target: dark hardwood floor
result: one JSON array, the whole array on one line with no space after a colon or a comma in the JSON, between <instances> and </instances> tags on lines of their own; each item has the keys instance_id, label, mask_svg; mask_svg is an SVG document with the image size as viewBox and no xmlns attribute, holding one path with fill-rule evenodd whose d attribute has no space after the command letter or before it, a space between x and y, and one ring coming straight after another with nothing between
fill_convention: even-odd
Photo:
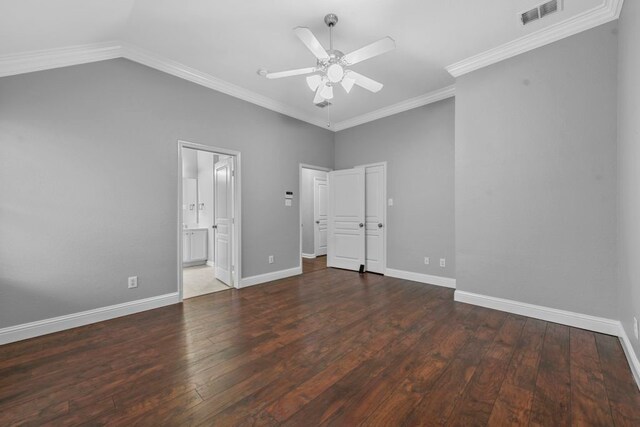
<instances>
[{"instance_id":1,"label":"dark hardwood floor","mask_svg":"<svg viewBox=\"0 0 640 427\"><path fill-rule=\"evenodd\" d=\"M327 268L326 260L326 256L320 256L313 259L302 258L302 262L303 274Z\"/></svg>"},{"instance_id":2,"label":"dark hardwood floor","mask_svg":"<svg viewBox=\"0 0 640 427\"><path fill-rule=\"evenodd\" d=\"M379 276L323 268L324 257L305 263L305 275L239 290L224 291L191 299L184 303L0 347L0 425L253 425L313 426L318 425L534 425L538 426L589 425L640 425L640 396L617 338L455 302L450 289Z\"/></svg>"}]
</instances>

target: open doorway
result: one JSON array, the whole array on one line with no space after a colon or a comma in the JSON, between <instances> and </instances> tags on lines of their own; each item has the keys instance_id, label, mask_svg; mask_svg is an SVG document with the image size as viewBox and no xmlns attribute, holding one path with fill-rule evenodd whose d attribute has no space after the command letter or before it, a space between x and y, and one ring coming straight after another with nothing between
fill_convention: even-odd
<instances>
[{"instance_id":1,"label":"open doorway","mask_svg":"<svg viewBox=\"0 0 640 427\"><path fill-rule=\"evenodd\" d=\"M300 252L302 269L305 273L326 267L327 241L327 182L328 173L331 169L311 165L301 164L299 173L300 185Z\"/></svg>"},{"instance_id":2,"label":"open doorway","mask_svg":"<svg viewBox=\"0 0 640 427\"><path fill-rule=\"evenodd\" d=\"M229 150L180 141L179 146L179 250L179 270L178 285L181 300L238 287L240 266L240 166L240 153Z\"/></svg>"}]
</instances>

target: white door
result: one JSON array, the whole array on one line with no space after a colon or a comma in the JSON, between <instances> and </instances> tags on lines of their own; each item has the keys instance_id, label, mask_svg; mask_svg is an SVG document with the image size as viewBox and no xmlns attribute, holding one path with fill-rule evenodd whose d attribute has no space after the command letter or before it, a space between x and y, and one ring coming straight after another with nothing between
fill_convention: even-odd
<instances>
[{"instance_id":1,"label":"white door","mask_svg":"<svg viewBox=\"0 0 640 427\"><path fill-rule=\"evenodd\" d=\"M365 232L364 228L365 216L365 171L363 168L344 170L328 172L328 227L327 266L359 271L365 264Z\"/></svg>"},{"instance_id":2,"label":"white door","mask_svg":"<svg viewBox=\"0 0 640 427\"><path fill-rule=\"evenodd\" d=\"M327 254L327 220L328 216L327 207L327 199L328 195L327 180L323 178L314 177L314 243L315 247L314 252L316 256L325 255Z\"/></svg>"},{"instance_id":3,"label":"white door","mask_svg":"<svg viewBox=\"0 0 640 427\"><path fill-rule=\"evenodd\" d=\"M385 167L382 163L377 165L364 166L365 174L365 234L366 270L370 272L385 274L385 228L385 218L386 208L385 204L386 192L386 178Z\"/></svg>"},{"instance_id":4,"label":"white door","mask_svg":"<svg viewBox=\"0 0 640 427\"><path fill-rule=\"evenodd\" d=\"M232 180L233 170L233 158L230 157L219 162L214 165L214 185L215 191L214 214L214 257L215 277L226 284L231 286L232 262L233 200L233 184Z\"/></svg>"},{"instance_id":5,"label":"white door","mask_svg":"<svg viewBox=\"0 0 640 427\"><path fill-rule=\"evenodd\" d=\"M191 232L190 247L190 257L191 261L203 261L207 259L207 238L208 230L196 230Z\"/></svg>"}]
</instances>

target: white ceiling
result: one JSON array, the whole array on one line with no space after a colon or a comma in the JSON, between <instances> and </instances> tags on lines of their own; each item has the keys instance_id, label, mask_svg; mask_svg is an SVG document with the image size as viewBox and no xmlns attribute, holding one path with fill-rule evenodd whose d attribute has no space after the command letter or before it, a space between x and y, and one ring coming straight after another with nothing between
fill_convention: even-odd
<instances>
[{"instance_id":1,"label":"white ceiling","mask_svg":"<svg viewBox=\"0 0 640 427\"><path fill-rule=\"evenodd\" d=\"M278 80L267 80L257 75L256 70L262 66L272 71L313 66L316 60L294 35L292 29L297 26L308 26L323 44L328 45L328 31L323 22L325 13L336 13L340 20L334 31L334 47L346 53L388 35L395 39L397 46L395 51L354 66L355 70L383 83L384 89L376 95L357 87L347 96L339 87L330 110L333 122L344 121L451 85L455 79L444 69L449 65L509 42L608 3L613 0L564 0L564 10L525 27L519 23L518 14L543 1L535 0L234 0L0 0L0 56L32 51L119 40L208 74L286 105L306 116L326 120L326 111L312 105L313 93L308 89L302 76Z\"/></svg>"}]
</instances>

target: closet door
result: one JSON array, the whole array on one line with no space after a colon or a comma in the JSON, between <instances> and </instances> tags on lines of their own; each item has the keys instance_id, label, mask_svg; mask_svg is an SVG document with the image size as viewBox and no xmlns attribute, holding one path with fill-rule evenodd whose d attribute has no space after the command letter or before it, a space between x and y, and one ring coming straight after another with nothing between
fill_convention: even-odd
<instances>
[{"instance_id":1,"label":"closet door","mask_svg":"<svg viewBox=\"0 0 640 427\"><path fill-rule=\"evenodd\" d=\"M328 173L328 229L327 262L328 266L358 271L364 269L365 261L365 169L361 168L333 171Z\"/></svg>"},{"instance_id":2,"label":"closet door","mask_svg":"<svg viewBox=\"0 0 640 427\"><path fill-rule=\"evenodd\" d=\"M386 168L384 164L371 165L363 166L365 173L365 237L366 267L367 271L381 274L385 274L385 225L386 207L385 203L386 193Z\"/></svg>"}]
</instances>

